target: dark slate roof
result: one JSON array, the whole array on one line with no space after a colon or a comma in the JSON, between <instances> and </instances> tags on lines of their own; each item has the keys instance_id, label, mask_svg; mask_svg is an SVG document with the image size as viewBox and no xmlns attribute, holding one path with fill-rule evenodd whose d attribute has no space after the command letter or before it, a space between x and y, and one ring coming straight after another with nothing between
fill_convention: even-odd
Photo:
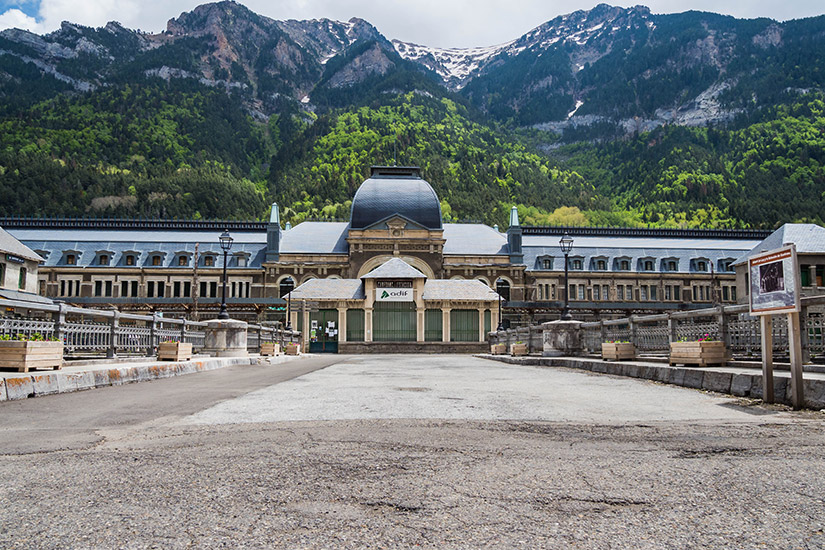
<instances>
[{"instance_id":1,"label":"dark slate roof","mask_svg":"<svg viewBox=\"0 0 825 550\"><path fill-rule=\"evenodd\" d=\"M427 278L427 276L415 268L411 266L399 258L392 258L377 268L362 277L362 279L392 279Z\"/></svg>"},{"instance_id":2,"label":"dark slate roof","mask_svg":"<svg viewBox=\"0 0 825 550\"><path fill-rule=\"evenodd\" d=\"M676 272L691 273L695 263L690 260L707 259L718 272L720 260L734 260L744 252L751 249L759 241L738 239L703 238L623 237L575 237L570 258L582 258L584 270L590 271L590 259L607 259L608 271L613 271L614 259L629 259L631 263L631 272L637 271L640 259L655 259L655 271L660 271L662 259L674 259L678 261L678 268ZM553 270L560 271L564 268L563 255L559 249L559 236L543 236L523 235L524 262L528 271L541 270L539 259L553 258Z\"/></svg>"},{"instance_id":3,"label":"dark slate roof","mask_svg":"<svg viewBox=\"0 0 825 550\"><path fill-rule=\"evenodd\" d=\"M494 302L499 300L499 295L485 284L477 280L462 280L454 279L452 280L429 280L425 282L423 294L423 299L432 301L439 300L461 300L484 301Z\"/></svg>"},{"instance_id":4,"label":"dark slate roof","mask_svg":"<svg viewBox=\"0 0 825 550\"><path fill-rule=\"evenodd\" d=\"M311 279L293 290L290 296L290 300L299 300L303 299L312 300L335 300L358 299L365 299L365 295L362 281L358 279Z\"/></svg>"},{"instance_id":5,"label":"dark slate roof","mask_svg":"<svg viewBox=\"0 0 825 550\"><path fill-rule=\"evenodd\" d=\"M373 167L371 177L360 186L353 199L351 211L351 228L356 229L364 229L395 214L399 215L428 229L442 229L442 224L440 203L436 194L430 184L420 177L420 169L413 167Z\"/></svg>"},{"instance_id":6,"label":"dark slate roof","mask_svg":"<svg viewBox=\"0 0 825 550\"><path fill-rule=\"evenodd\" d=\"M0 251L6 253L23 258L39 262L44 259L8 232L1 228L0 229Z\"/></svg>"},{"instance_id":7,"label":"dark slate roof","mask_svg":"<svg viewBox=\"0 0 825 550\"><path fill-rule=\"evenodd\" d=\"M138 253L137 266L147 266L152 252L160 252L163 256L161 267L178 267L175 258L177 253L194 254L195 244L199 242L198 251L202 258L205 254L223 255L218 240L220 232L210 231L160 231L81 229L25 229L13 229L12 234L33 250L48 252L43 265L48 266L62 265L64 251L74 251L80 253L76 266L93 266L98 251L109 251L114 254L108 266L121 266L127 253ZM232 234L234 239L229 258L239 253L248 255L247 267L260 267L265 257L266 243L266 232L255 233L240 232ZM235 263L231 260L228 267L235 267Z\"/></svg>"},{"instance_id":8,"label":"dark slate roof","mask_svg":"<svg viewBox=\"0 0 825 550\"><path fill-rule=\"evenodd\" d=\"M0 288L0 298L11 300L33 303L40 304L52 304L55 302L48 298L31 293L7 289Z\"/></svg>"},{"instance_id":9,"label":"dark slate roof","mask_svg":"<svg viewBox=\"0 0 825 550\"><path fill-rule=\"evenodd\" d=\"M482 224L445 224L443 229L445 241L444 254L453 255L505 255L509 254L506 236L489 226Z\"/></svg>"},{"instance_id":10,"label":"dark slate roof","mask_svg":"<svg viewBox=\"0 0 825 550\"><path fill-rule=\"evenodd\" d=\"M746 262L748 257L761 252L775 249L794 243L798 254L825 254L825 228L812 224L793 224L789 223L782 226L743 255L737 258L736 265Z\"/></svg>"},{"instance_id":11,"label":"dark slate roof","mask_svg":"<svg viewBox=\"0 0 825 550\"><path fill-rule=\"evenodd\" d=\"M289 230L282 232L280 244L280 253L317 253L322 254L327 253L348 254L348 245L346 241L348 225L346 222L302 222Z\"/></svg>"}]
</instances>

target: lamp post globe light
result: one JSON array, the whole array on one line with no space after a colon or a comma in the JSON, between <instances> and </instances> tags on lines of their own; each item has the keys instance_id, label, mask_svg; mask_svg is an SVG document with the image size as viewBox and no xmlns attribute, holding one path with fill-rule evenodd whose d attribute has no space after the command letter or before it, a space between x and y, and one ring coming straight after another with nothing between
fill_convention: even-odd
<instances>
[{"instance_id":1,"label":"lamp post globe light","mask_svg":"<svg viewBox=\"0 0 825 550\"><path fill-rule=\"evenodd\" d=\"M569 296L568 273L568 257L573 247L573 239L566 232L559 242L561 250L564 255L564 306L561 315L561 320L572 320L572 316L569 310Z\"/></svg>"},{"instance_id":2,"label":"lamp post globe light","mask_svg":"<svg viewBox=\"0 0 825 550\"><path fill-rule=\"evenodd\" d=\"M230 235L227 228L220 236L219 239L224 258L223 265L222 297L220 312L217 319L226 320L230 318L226 307L227 272L227 257L228 253L231 248L234 239Z\"/></svg>"}]
</instances>

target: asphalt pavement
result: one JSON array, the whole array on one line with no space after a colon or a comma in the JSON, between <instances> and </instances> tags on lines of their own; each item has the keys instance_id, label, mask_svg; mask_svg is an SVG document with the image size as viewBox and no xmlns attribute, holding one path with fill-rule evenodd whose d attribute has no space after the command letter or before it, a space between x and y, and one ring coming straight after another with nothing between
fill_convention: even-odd
<instances>
[{"instance_id":1,"label":"asphalt pavement","mask_svg":"<svg viewBox=\"0 0 825 550\"><path fill-rule=\"evenodd\" d=\"M508 365L462 356L333 356L304 358L288 365L235 367L169 379L0 404L0 548L593 548L597 549L746 548L825 548L825 415L638 380L564 369Z\"/></svg>"}]
</instances>

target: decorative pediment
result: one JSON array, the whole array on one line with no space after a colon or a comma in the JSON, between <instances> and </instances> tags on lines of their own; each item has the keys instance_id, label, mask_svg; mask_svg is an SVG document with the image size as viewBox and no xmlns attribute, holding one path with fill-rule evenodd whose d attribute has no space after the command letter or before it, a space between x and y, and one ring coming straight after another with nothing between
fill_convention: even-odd
<instances>
[{"instance_id":1,"label":"decorative pediment","mask_svg":"<svg viewBox=\"0 0 825 550\"><path fill-rule=\"evenodd\" d=\"M390 237L403 237L406 231L415 230L421 230L428 231L427 228L401 215L395 214L379 221L366 228L365 231L372 230L383 230L388 231Z\"/></svg>"}]
</instances>

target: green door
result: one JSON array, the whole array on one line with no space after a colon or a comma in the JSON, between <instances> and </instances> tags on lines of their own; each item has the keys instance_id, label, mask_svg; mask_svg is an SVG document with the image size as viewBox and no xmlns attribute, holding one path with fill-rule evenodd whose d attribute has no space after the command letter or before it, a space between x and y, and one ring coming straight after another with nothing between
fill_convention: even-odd
<instances>
[{"instance_id":1,"label":"green door","mask_svg":"<svg viewBox=\"0 0 825 550\"><path fill-rule=\"evenodd\" d=\"M321 309L316 312L310 312L310 316L309 353L337 353L338 349L338 311L335 309Z\"/></svg>"},{"instance_id":2,"label":"green door","mask_svg":"<svg viewBox=\"0 0 825 550\"><path fill-rule=\"evenodd\" d=\"M395 342L416 341L416 311L414 302L375 302L373 312L373 340L377 342Z\"/></svg>"},{"instance_id":3,"label":"green door","mask_svg":"<svg viewBox=\"0 0 825 550\"><path fill-rule=\"evenodd\" d=\"M479 338L478 329L479 331L479 314L478 310L461 310L453 309L450 313L450 340L453 342L478 342Z\"/></svg>"}]
</instances>

